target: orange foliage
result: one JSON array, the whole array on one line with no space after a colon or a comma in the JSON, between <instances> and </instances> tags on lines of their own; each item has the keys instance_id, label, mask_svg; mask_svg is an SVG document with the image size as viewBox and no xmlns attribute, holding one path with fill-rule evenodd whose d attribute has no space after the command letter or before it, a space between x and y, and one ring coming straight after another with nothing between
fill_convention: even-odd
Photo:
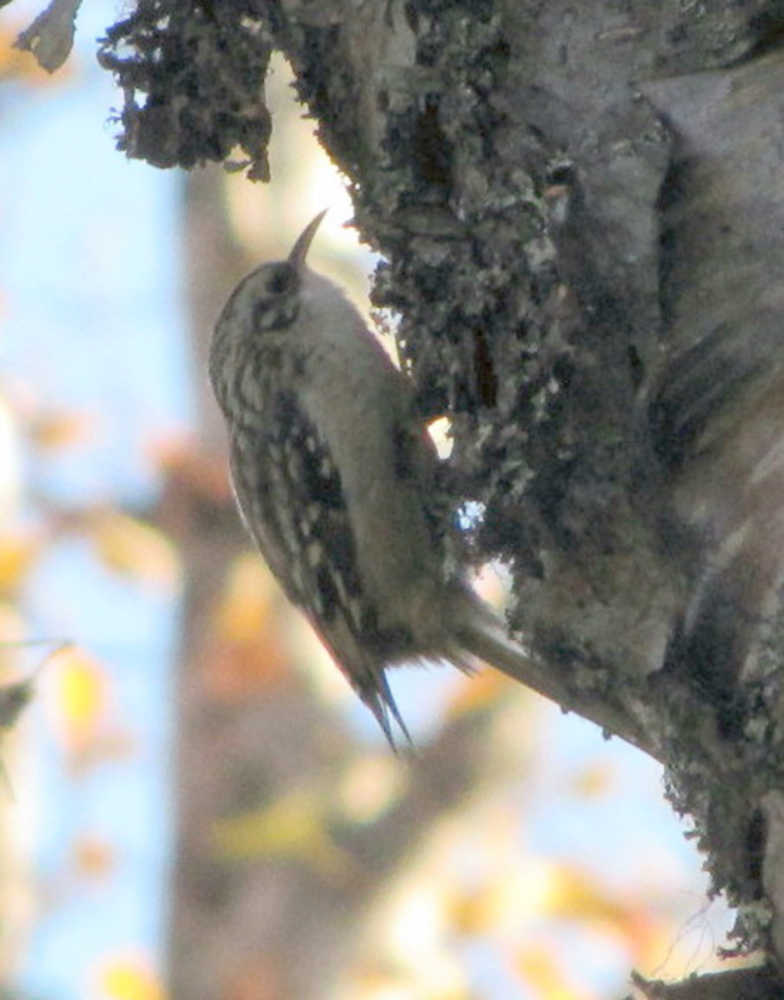
<instances>
[{"instance_id":1,"label":"orange foliage","mask_svg":"<svg viewBox=\"0 0 784 1000\"><path fill-rule=\"evenodd\" d=\"M99 554L105 564L116 571L170 590L180 583L180 564L174 547L162 532L152 526L129 516L110 510L102 510L93 514L87 523Z\"/></svg>"},{"instance_id":2,"label":"orange foliage","mask_svg":"<svg viewBox=\"0 0 784 1000\"><path fill-rule=\"evenodd\" d=\"M495 669L480 669L476 674L464 675L458 674L445 712L447 719L455 719L494 706L514 682L510 681Z\"/></svg>"},{"instance_id":3,"label":"orange foliage","mask_svg":"<svg viewBox=\"0 0 784 1000\"><path fill-rule=\"evenodd\" d=\"M605 929L619 936L630 950L635 964L646 963L654 953L660 956L661 928L654 918L649 906L642 900L622 900L583 871L574 866L562 864L552 868L543 904L544 913L555 917L576 920L591 926L604 925Z\"/></svg>"},{"instance_id":4,"label":"orange foliage","mask_svg":"<svg viewBox=\"0 0 784 1000\"><path fill-rule=\"evenodd\" d=\"M110 874L115 864L114 850L111 844L104 840L84 835L76 840L72 849L74 867L77 875L96 880L101 880Z\"/></svg>"},{"instance_id":5,"label":"orange foliage","mask_svg":"<svg viewBox=\"0 0 784 1000\"><path fill-rule=\"evenodd\" d=\"M534 987L542 1000L598 1000L597 994L592 991L588 992L569 983L563 973L563 964L562 956L555 956L548 950L540 946L520 949L515 961L516 968L527 983Z\"/></svg>"},{"instance_id":6,"label":"orange foliage","mask_svg":"<svg viewBox=\"0 0 784 1000\"><path fill-rule=\"evenodd\" d=\"M20 531L12 533L8 532L0 534L0 592L7 593L14 590L22 583L27 572L40 552L41 546L41 537Z\"/></svg>"},{"instance_id":7,"label":"orange foliage","mask_svg":"<svg viewBox=\"0 0 784 1000\"><path fill-rule=\"evenodd\" d=\"M204 452L192 438L184 435L170 435L156 440L148 450L155 465L172 479L197 496L208 498L217 503L231 503L231 491L228 475L227 464L223 455L219 459Z\"/></svg>"},{"instance_id":8,"label":"orange foliage","mask_svg":"<svg viewBox=\"0 0 784 1000\"><path fill-rule=\"evenodd\" d=\"M628 915L628 907L615 900L608 892L583 870L571 865L559 864L550 869L548 885L544 900L544 909L548 914L561 918L591 921L603 921L616 926L622 930Z\"/></svg>"},{"instance_id":9,"label":"orange foliage","mask_svg":"<svg viewBox=\"0 0 784 1000\"><path fill-rule=\"evenodd\" d=\"M28 433L33 444L43 451L57 451L85 441L94 436L95 420L87 414L69 411L52 411L36 413L32 418L28 427Z\"/></svg>"},{"instance_id":10,"label":"orange foliage","mask_svg":"<svg viewBox=\"0 0 784 1000\"><path fill-rule=\"evenodd\" d=\"M258 555L249 553L236 559L229 570L223 592L213 615L213 630L205 661L205 685L213 696L230 701L245 697L248 693L264 691L288 676L288 656L280 639L275 614L280 593Z\"/></svg>"}]
</instances>

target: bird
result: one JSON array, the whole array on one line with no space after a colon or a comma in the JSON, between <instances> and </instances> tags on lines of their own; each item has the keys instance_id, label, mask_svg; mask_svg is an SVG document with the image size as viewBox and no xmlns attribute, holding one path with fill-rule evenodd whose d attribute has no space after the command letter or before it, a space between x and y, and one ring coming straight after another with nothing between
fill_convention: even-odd
<instances>
[{"instance_id":1,"label":"bird","mask_svg":"<svg viewBox=\"0 0 784 1000\"><path fill-rule=\"evenodd\" d=\"M262 264L240 281L220 313L210 345L209 376L228 430L230 475L239 511L249 533L289 600L304 612L334 660L395 748L393 722L410 744L411 737L390 690L386 671L401 664L445 661L470 672L477 660L488 661L517 679L529 679L532 671L547 694L560 695L532 664L528 652L510 636L502 618L473 591L464 567L455 564L449 539L457 531L432 509L439 461L418 406L413 383L393 362L338 284L311 269L305 259L325 212L319 213L303 230L286 259Z\"/></svg>"}]
</instances>

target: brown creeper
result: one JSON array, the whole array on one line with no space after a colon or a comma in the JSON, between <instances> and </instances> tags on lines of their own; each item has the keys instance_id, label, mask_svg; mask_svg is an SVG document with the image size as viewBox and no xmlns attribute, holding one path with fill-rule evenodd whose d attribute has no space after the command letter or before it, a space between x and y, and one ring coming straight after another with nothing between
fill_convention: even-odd
<instances>
[{"instance_id":1,"label":"brown creeper","mask_svg":"<svg viewBox=\"0 0 784 1000\"><path fill-rule=\"evenodd\" d=\"M232 479L240 511L250 533L291 601L303 609L335 660L392 742L390 714L407 734L386 680L385 668L412 661L445 659L465 669L476 655L519 677L528 657L505 636L502 624L462 579L446 579L442 537L427 505L438 461L416 409L412 385L393 364L337 285L306 267L305 257L324 212L305 228L285 261L264 264L246 277L233 292L216 325L210 353L210 378L228 425Z\"/></svg>"}]
</instances>

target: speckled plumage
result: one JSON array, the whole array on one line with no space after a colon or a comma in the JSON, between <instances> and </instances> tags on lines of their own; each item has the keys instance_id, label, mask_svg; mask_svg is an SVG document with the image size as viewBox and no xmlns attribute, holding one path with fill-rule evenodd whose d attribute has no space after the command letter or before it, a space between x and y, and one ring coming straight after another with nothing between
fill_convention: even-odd
<instances>
[{"instance_id":1,"label":"speckled plumage","mask_svg":"<svg viewBox=\"0 0 784 1000\"><path fill-rule=\"evenodd\" d=\"M412 387L391 361L337 286L305 266L306 253L322 215L304 230L287 260L262 265L239 283L220 316L211 347L210 376L229 429L232 477L238 504L250 533L290 599L304 610L337 662L391 740L390 714L406 732L386 681L385 668L408 660L443 659L465 667L474 653L481 656L490 633L511 657L525 655L512 644L503 642L501 625L461 579L445 579L442 537L428 506L437 459L415 407Z\"/></svg>"}]
</instances>

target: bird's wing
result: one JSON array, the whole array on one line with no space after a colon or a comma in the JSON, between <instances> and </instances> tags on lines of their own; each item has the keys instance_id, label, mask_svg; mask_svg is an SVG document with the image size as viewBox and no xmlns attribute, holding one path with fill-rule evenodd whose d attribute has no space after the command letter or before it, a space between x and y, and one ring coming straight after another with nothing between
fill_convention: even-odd
<instances>
[{"instance_id":1,"label":"bird's wing","mask_svg":"<svg viewBox=\"0 0 784 1000\"><path fill-rule=\"evenodd\" d=\"M330 448L292 394L280 391L266 422L233 429L230 459L232 483L244 522L265 559L291 601L305 611L336 662L374 714L391 742L389 715L393 716L405 731L384 675L383 643L377 633L377 614L362 591L354 538L338 469L331 456Z\"/></svg>"}]
</instances>

